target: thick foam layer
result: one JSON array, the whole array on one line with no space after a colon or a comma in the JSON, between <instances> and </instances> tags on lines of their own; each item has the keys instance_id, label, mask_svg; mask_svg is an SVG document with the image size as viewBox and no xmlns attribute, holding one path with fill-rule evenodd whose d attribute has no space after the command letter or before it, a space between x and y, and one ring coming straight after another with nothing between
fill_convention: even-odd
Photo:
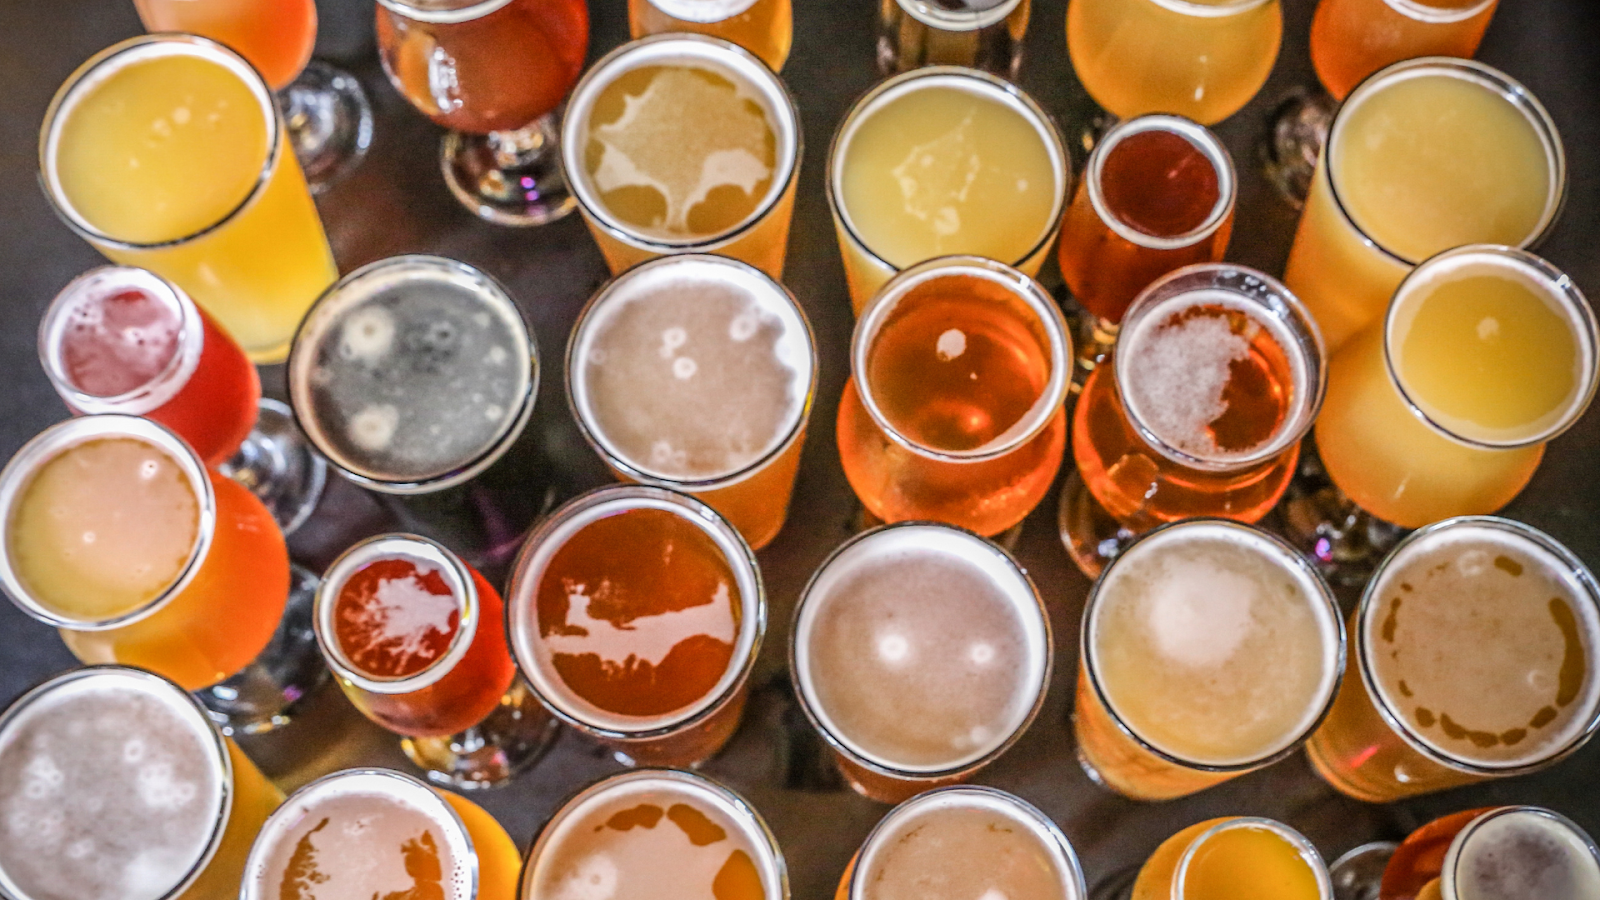
<instances>
[{"instance_id":1,"label":"thick foam layer","mask_svg":"<svg viewBox=\"0 0 1600 900\"><path fill-rule=\"evenodd\" d=\"M776 451L798 429L814 378L810 335L800 311L782 289L756 270L711 257L669 257L626 273L598 297L577 328L570 355L573 401L583 425L606 451L641 473L668 480L701 481L735 474Z\"/></svg>"},{"instance_id":2,"label":"thick foam layer","mask_svg":"<svg viewBox=\"0 0 1600 900\"><path fill-rule=\"evenodd\" d=\"M59 392L76 408L86 412L150 413L169 400L182 388L198 364L203 342L202 325L194 309L171 285L149 271L127 267L101 267L84 274L61 290L46 313L41 329L40 352L47 373Z\"/></svg>"},{"instance_id":3,"label":"thick foam layer","mask_svg":"<svg viewBox=\"0 0 1600 900\"><path fill-rule=\"evenodd\" d=\"M1569 821L1536 809L1520 809L1487 817L1474 824L1450 850L1445 879L1453 884L1456 900L1589 900L1600 895L1600 862L1590 840Z\"/></svg>"},{"instance_id":4,"label":"thick foam layer","mask_svg":"<svg viewBox=\"0 0 1600 900\"><path fill-rule=\"evenodd\" d=\"M170 894L208 859L220 835L228 804L229 777L223 743L190 699L168 683L138 671L103 669L74 672L31 694L10 711L0 729L0 887L7 896L28 900L93 897L97 900L157 900Z\"/></svg>"},{"instance_id":5,"label":"thick foam layer","mask_svg":"<svg viewBox=\"0 0 1600 900\"><path fill-rule=\"evenodd\" d=\"M371 900L375 897L450 900L474 900L477 887L477 870L469 835L446 801L424 784L398 773L381 770L359 770L328 776L299 790L267 820L249 856L242 895L245 900Z\"/></svg>"},{"instance_id":6,"label":"thick foam layer","mask_svg":"<svg viewBox=\"0 0 1600 900\"><path fill-rule=\"evenodd\" d=\"M970 765L1007 744L1029 720L1043 691L1049 664L1048 628L1030 582L1005 556L980 538L942 526L920 525L888 528L857 540L824 565L803 597L795 632L795 668L807 705L829 733L859 757L902 772L938 772Z\"/></svg>"}]
</instances>

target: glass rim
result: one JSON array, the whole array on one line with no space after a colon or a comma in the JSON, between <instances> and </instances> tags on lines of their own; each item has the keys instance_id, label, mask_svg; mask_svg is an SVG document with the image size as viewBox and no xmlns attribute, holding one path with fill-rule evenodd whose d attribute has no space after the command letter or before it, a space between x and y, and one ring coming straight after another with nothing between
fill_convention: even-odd
<instances>
[{"instance_id":1,"label":"glass rim","mask_svg":"<svg viewBox=\"0 0 1600 900\"><path fill-rule=\"evenodd\" d=\"M644 261L607 280L587 301L569 333L565 359L567 404L582 436L606 463L636 482L689 492L709 491L741 483L762 471L787 452L802 437L809 422L819 379L820 359L814 330L799 302L786 287L761 270L739 260L708 254L691 253L664 256ZM677 478L664 476L626 459L592 420L587 388L577 374L592 324L600 308L632 280L655 269L689 264L726 267L757 283L774 298L781 298L794 315L807 345L808 384L802 401L794 410L793 421L784 426L783 435L770 449L735 470L708 478Z\"/></svg>"},{"instance_id":2,"label":"glass rim","mask_svg":"<svg viewBox=\"0 0 1600 900\"><path fill-rule=\"evenodd\" d=\"M459 0L455 3L419 2L415 0L376 0L380 5L392 13L416 21L433 24L455 24L482 18L510 4L513 0Z\"/></svg>"},{"instance_id":3,"label":"glass rim","mask_svg":"<svg viewBox=\"0 0 1600 900\"><path fill-rule=\"evenodd\" d=\"M1577 556L1556 539L1527 524L1498 516L1458 516L1427 525L1405 536L1381 559L1363 590L1354 615L1355 633L1350 637L1362 687L1383 724L1410 749L1442 768L1483 778L1526 774L1542 770L1572 755L1600 731L1600 698L1595 702L1587 717L1574 720L1578 730L1569 740L1528 762L1498 765L1473 762L1436 748L1419 736L1403 716L1398 714L1372 669L1369 620L1378 613L1380 601L1377 597L1388 569L1409 548L1440 533L1460 528L1475 527L1501 532L1528 542L1568 568L1580 602L1587 602L1600 616L1600 582Z\"/></svg>"},{"instance_id":4,"label":"glass rim","mask_svg":"<svg viewBox=\"0 0 1600 900\"><path fill-rule=\"evenodd\" d=\"M1463 863L1462 854L1473 833L1498 818L1513 815L1532 816L1548 820L1577 839L1587 852L1596 872L1600 872L1600 848L1593 837L1570 818L1552 809L1526 804L1499 806L1478 816L1465 825L1452 840L1446 852L1440 876L1442 897L1459 899L1457 884L1460 880L1460 868Z\"/></svg>"},{"instance_id":5,"label":"glass rim","mask_svg":"<svg viewBox=\"0 0 1600 900\"><path fill-rule=\"evenodd\" d=\"M1088 159L1082 180L1092 208L1102 223L1120 237L1136 246L1156 250L1174 250L1189 247L1213 235L1234 212L1237 198L1237 173L1230 154L1214 133L1199 123L1177 114L1149 114L1120 121L1097 142ZM1153 131L1175 134L1184 139L1209 161L1218 179L1218 197L1207 217L1200 225L1182 234L1171 236L1150 235L1133 228L1110 209L1105 198L1102 183L1104 165L1115 146L1128 137Z\"/></svg>"},{"instance_id":6,"label":"glass rim","mask_svg":"<svg viewBox=\"0 0 1600 900\"><path fill-rule=\"evenodd\" d=\"M498 461L521 436L530 419L536 401L542 368L536 335L508 289L499 280L476 266L446 257L428 254L403 254L373 261L356 269L334 282L312 303L295 329L284 365L289 404L298 427L315 449L344 477L371 490L386 494L415 495L437 492L469 481ZM528 358L528 380L522 391L519 411L506 422L500 435L471 458L434 475L407 479L386 479L371 470L359 469L329 442L314 413L316 405L309 386L310 368L315 365L314 346L320 350L320 341L327 337L325 320L346 310L338 307L344 293L353 289L363 280L403 266L476 281L473 298L496 307L513 326L507 329L514 341L523 342L517 350Z\"/></svg>"},{"instance_id":7,"label":"glass rim","mask_svg":"<svg viewBox=\"0 0 1600 900\"><path fill-rule=\"evenodd\" d=\"M556 833L587 806L602 801L609 794L633 787L634 782L655 782L670 786L658 790L693 794L717 807L742 831L760 859L756 861L758 872L771 875L778 890L776 900L790 900L790 885L786 861L777 838L757 809L737 791L703 773L684 769L641 766L600 778L570 792L539 828L526 854L515 893L517 900L534 900L532 875L553 841L565 836Z\"/></svg>"},{"instance_id":8,"label":"glass rim","mask_svg":"<svg viewBox=\"0 0 1600 900\"><path fill-rule=\"evenodd\" d=\"M945 523L923 520L908 520L881 525L854 535L831 551L811 574L801 591L792 614L788 650L789 675L797 704L813 728L829 747L851 763L874 774L904 782L938 782L975 773L1005 754L1030 728L1043 708L1054 667L1054 637L1047 607L1029 573L1009 551L994 542L967 529ZM976 550L990 553L1027 588L1039 617L1043 648L1043 658L1032 704L1012 733L979 757L957 764L936 768L900 768L869 758L838 733L818 708L821 704L811 697L808 685L809 666L802 667L800 649L801 623L823 574L848 552L865 542L901 529L932 530L971 544ZM1019 601L1016 605L1018 621L1028 618Z\"/></svg>"},{"instance_id":9,"label":"glass rim","mask_svg":"<svg viewBox=\"0 0 1600 900\"><path fill-rule=\"evenodd\" d=\"M131 266L105 265L88 270L73 279L56 294L41 319L38 331L38 354L42 367L56 392L71 408L90 414L116 412L144 416L170 401L185 387L196 370L204 347L204 326L197 305L183 290L151 270ZM179 315L178 343L171 358L160 372L138 387L110 397L90 394L73 383L66 372L63 346L70 316L84 300L96 295L108 296L129 287L143 291Z\"/></svg>"},{"instance_id":10,"label":"glass rim","mask_svg":"<svg viewBox=\"0 0 1600 900\"><path fill-rule=\"evenodd\" d=\"M571 192L589 224L627 246L662 255L718 251L757 230L792 191L799 178L804 147L800 113L795 98L781 78L757 56L742 47L719 38L686 32L664 32L629 41L610 51L588 68L571 92L561 123L560 154ZM740 79L764 99L776 145L776 163L772 183L756 208L732 227L708 236L665 237L648 235L614 216L591 185L584 159L585 127L600 93L629 71L648 65L685 64L692 61L718 67Z\"/></svg>"},{"instance_id":11,"label":"glass rim","mask_svg":"<svg viewBox=\"0 0 1600 900\"><path fill-rule=\"evenodd\" d=\"M1223 832L1243 828L1252 828L1271 831L1294 847L1310 866L1318 886L1319 897L1323 900L1331 900L1334 896L1333 882L1325 860L1312 842L1296 829L1278 820L1257 816L1235 816L1225 818L1194 837L1185 848L1176 865L1171 884L1171 900L1183 900L1185 883L1190 865L1205 843Z\"/></svg>"},{"instance_id":12,"label":"glass rim","mask_svg":"<svg viewBox=\"0 0 1600 900\"><path fill-rule=\"evenodd\" d=\"M558 720L591 737L622 743L647 741L676 735L712 718L736 699L747 685L766 632L768 613L765 587L756 558L739 532L713 509L692 496L668 489L644 484L613 484L592 489L566 502L533 527L513 562L504 601L507 640L517 669L541 702ZM543 642L529 631L537 631L537 594L550 559L579 532L606 516L643 509L664 511L696 526L722 553L740 592L740 620L729 665L717 683L702 696L688 705L654 716L633 716L607 711L580 697L563 680L536 645Z\"/></svg>"},{"instance_id":13,"label":"glass rim","mask_svg":"<svg viewBox=\"0 0 1600 900\"><path fill-rule=\"evenodd\" d=\"M722 0L709 14L681 7L682 0L644 0L651 6L668 17L681 21L702 24L712 24L726 21L747 11L754 6L757 0ZM691 7L712 4L691 2L685 5Z\"/></svg>"},{"instance_id":14,"label":"glass rim","mask_svg":"<svg viewBox=\"0 0 1600 900\"><path fill-rule=\"evenodd\" d=\"M283 826L279 835L270 835L268 829L288 818L297 818L304 811L293 808L297 801L316 800L317 794L342 787L345 782L380 781L394 782L391 792L403 792L414 806L424 805L423 797L427 797L426 805L437 804L438 810L416 809L442 828L454 828L466 851L459 862L469 875L468 898L476 898L481 878L481 868L470 830L443 792L408 774L389 768L373 766L362 766L335 771L319 776L291 792L269 815L254 838L244 864L239 900L269 900L263 885L269 852L277 850L288 835L288 825ZM375 788L369 792L382 794L386 791ZM443 811L443 816L429 815ZM453 853L460 848L450 846Z\"/></svg>"},{"instance_id":15,"label":"glass rim","mask_svg":"<svg viewBox=\"0 0 1600 900\"><path fill-rule=\"evenodd\" d=\"M1396 290L1387 308L1383 322L1383 354L1386 373L1408 411L1435 432L1454 442L1478 449L1507 450L1543 444L1565 433L1584 415L1600 386L1600 323L1584 295L1570 277L1547 261L1527 251L1505 245L1471 244L1444 251L1422 262L1409 273ZM1563 306L1580 352L1585 371L1584 386L1571 401L1567 410L1546 428L1528 437L1508 440L1469 437L1459 434L1433 416L1429 415L1407 387L1395 359L1400 315L1411 298L1407 289L1431 276L1434 269L1445 266L1459 258L1472 256L1497 257L1513 266L1526 269L1538 279L1548 282L1546 293Z\"/></svg>"},{"instance_id":16,"label":"glass rim","mask_svg":"<svg viewBox=\"0 0 1600 900\"><path fill-rule=\"evenodd\" d=\"M168 705L181 717L193 716L191 723L200 723L199 728L210 737L203 742L212 753L213 773L218 779L219 804L205 849L177 884L160 896L159 900L179 900L203 873L214 859L225 837L236 795L235 772L227 740L195 697L164 676L139 667L111 664L89 664L61 673L28 690L0 711L0 743L16 718L53 692L72 683L90 679L120 678L147 683L149 692L170 692ZM30 900L31 895L17 887L1 865L0 886L8 897Z\"/></svg>"},{"instance_id":17,"label":"glass rim","mask_svg":"<svg viewBox=\"0 0 1600 900\"><path fill-rule=\"evenodd\" d=\"M191 34L157 32L125 39L95 54L78 67L57 90L45 112L39 143L39 179L45 196L59 219L86 241L124 251L145 251L176 247L193 242L233 222L261 197L277 169L283 146L283 125L274 94L264 79L249 61L222 43ZM122 67L144 61L140 58L127 59L127 54L151 58L173 55L186 55L207 60L235 74L255 96L266 120L266 145L260 171L246 196L217 220L190 233L162 241L142 242L118 239L96 228L75 208L60 182L56 167L62 128L71 117L81 96ZM118 69L106 73L105 69L114 64Z\"/></svg>"},{"instance_id":18,"label":"glass rim","mask_svg":"<svg viewBox=\"0 0 1600 900\"><path fill-rule=\"evenodd\" d=\"M930 28L943 31L960 32L976 31L999 23L1010 17L1022 4L1023 0L1001 0L992 7L982 10L956 10L941 8L922 0L895 0L900 9L917 21Z\"/></svg>"},{"instance_id":19,"label":"glass rim","mask_svg":"<svg viewBox=\"0 0 1600 900\"><path fill-rule=\"evenodd\" d=\"M876 426L895 444L919 456L942 462L964 464L998 459L1027 444L1048 428L1056 413L1063 409L1071 387L1074 353L1071 330L1053 297L1035 279L1008 265L979 256L941 256L898 271L867 303L856 320L851 341L851 377L863 407ZM1016 431L1011 437L1001 435L989 443L970 450L943 450L923 445L900 431L879 407L867 378L869 357L886 322L906 296L929 281L962 274L998 285L1037 318L1050 359L1048 379L1029 410L1006 431Z\"/></svg>"},{"instance_id":20,"label":"glass rim","mask_svg":"<svg viewBox=\"0 0 1600 900\"><path fill-rule=\"evenodd\" d=\"M1429 24L1443 24L1461 22L1479 15L1496 4L1499 0L1482 0L1472 5L1455 8L1430 6L1411 0L1383 0L1387 5L1397 13L1407 18Z\"/></svg>"},{"instance_id":21,"label":"glass rim","mask_svg":"<svg viewBox=\"0 0 1600 900\"><path fill-rule=\"evenodd\" d=\"M116 413L72 417L51 426L26 443L0 471L0 535L5 535L5 549L0 550L0 588L22 612L41 622L70 631L95 632L124 628L159 612L190 585L208 557L218 523L217 498L206 467L184 440L163 425L145 418ZM197 510L196 536L182 569L171 583L150 600L129 611L97 619L78 619L51 609L25 586L12 558L8 533L13 526L12 513L21 493L31 484L40 469L72 448L97 440L126 439L154 447L176 465L194 493Z\"/></svg>"},{"instance_id":22,"label":"glass rim","mask_svg":"<svg viewBox=\"0 0 1600 900\"><path fill-rule=\"evenodd\" d=\"M1353 231L1360 242L1374 249L1386 259L1408 268L1418 265L1422 260L1412 260L1384 246L1357 224L1342 196L1334 170L1334 160L1343 128L1352 112L1370 96L1397 82L1420 77L1446 77L1469 81L1495 93L1514 107L1526 120L1544 147L1550 182L1542 214L1531 232L1518 243L1518 249L1530 249L1539 245L1553 229L1565 206L1569 181L1564 148L1558 128L1546 109L1528 88L1500 70L1475 60L1438 56L1425 56L1394 63L1366 77L1353 88L1334 113L1318 166L1328 184L1330 197L1341 221Z\"/></svg>"},{"instance_id":23,"label":"glass rim","mask_svg":"<svg viewBox=\"0 0 1600 900\"><path fill-rule=\"evenodd\" d=\"M1193 0L1150 0L1155 4L1178 14L1196 18L1220 18L1249 11L1258 7L1278 2L1278 0L1224 0L1214 3L1204 3Z\"/></svg>"},{"instance_id":24,"label":"glass rim","mask_svg":"<svg viewBox=\"0 0 1600 900\"><path fill-rule=\"evenodd\" d=\"M393 532L372 536L352 545L331 563L318 583L313 602L314 633L325 660L336 676L367 692L391 696L414 693L435 684L454 670L473 645L482 614L481 602L471 570L458 556L438 542L414 533ZM458 626L444 653L416 673L400 677L377 677L363 673L347 658L338 639L334 620L340 595L351 577L371 563L395 558L406 558L436 565L457 599Z\"/></svg>"},{"instance_id":25,"label":"glass rim","mask_svg":"<svg viewBox=\"0 0 1600 900\"><path fill-rule=\"evenodd\" d=\"M939 804L953 806L966 799L965 807L1005 808L1007 817L1024 825L1048 849L1060 868L1066 900L1083 900L1089 895L1084 873L1075 849L1059 825L1030 802L1005 790L981 785L950 785L925 791L900 803L879 819L860 845L850 873L846 900L864 900L866 875L875 857L900 821L920 813L923 807Z\"/></svg>"},{"instance_id":26,"label":"glass rim","mask_svg":"<svg viewBox=\"0 0 1600 900\"><path fill-rule=\"evenodd\" d=\"M1327 389L1328 352L1319 326L1301 299L1278 279L1250 267L1224 262L1208 262L1181 267L1153 281L1129 304L1119 327L1111 361L1117 395L1127 421L1145 444L1170 461L1189 468L1214 472L1235 472L1266 463L1298 447L1318 417ZM1205 459L1171 445L1146 424L1128 395L1126 366L1134 354L1116 351L1126 342L1136 339L1142 319L1168 303L1192 293L1223 292L1260 311L1253 316L1282 348L1294 375L1306 375L1304 390L1293 391L1284 421L1276 435L1250 452L1223 459Z\"/></svg>"},{"instance_id":27,"label":"glass rim","mask_svg":"<svg viewBox=\"0 0 1600 900\"><path fill-rule=\"evenodd\" d=\"M902 267L890 263L869 246L854 223L843 200L843 161L856 132L878 109L914 91L943 86L978 94L1009 108L1034 127L1049 157L1056 177L1055 200L1038 241L1009 266L1018 267L1050 248L1059 232L1072 180L1071 161L1060 131L1052 116L1021 88L989 72L958 66L941 65L916 68L883 80L856 99L847 110L831 138L824 183L828 205L843 236L871 262L895 274L918 265Z\"/></svg>"},{"instance_id":28,"label":"glass rim","mask_svg":"<svg viewBox=\"0 0 1600 900\"><path fill-rule=\"evenodd\" d=\"M1332 588L1305 556L1282 538L1259 527L1229 519L1203 516L1165 523L1135 538L1095 579L1086 598L1079 631L1079 648L1082 671L1098 702L1119 734L1142 750L1172 766L1205 773L1238 775L1278 762L1299 750L1329 716L1339 691L1348 658L1348 641L1342 614ZM1281 747L1257 758L1235 763L1204 763L1184 758L1154 745L1123 720L1107 693L1097 665L1094 644L1096 632L1095 619L1101 608L1104 588L1117 567L1143 545L1176 531L1198 531L1203 530L1227 530L1257 543L1265 560L1270 552L1308 590L1313 607L1328 616L1335 652L1322 686L1318 712Z\"/></svg>"}]
</instances>

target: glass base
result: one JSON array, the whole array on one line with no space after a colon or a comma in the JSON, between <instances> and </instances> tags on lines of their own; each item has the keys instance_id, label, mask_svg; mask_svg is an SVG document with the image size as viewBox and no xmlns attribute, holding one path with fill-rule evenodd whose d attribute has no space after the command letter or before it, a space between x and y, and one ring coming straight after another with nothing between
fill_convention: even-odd
<instances>
[{"instance_id":1,"label":"glass base","mask_svg":"<svg viewBox=\"0 0 1600 900\"><path fill-rule=\"evenodd\" d=\"M307 65L298 78L279 93L279 104L288 129L290 141L313 194L320 191L355 167L370 148L373 135L373 113L363 88L353 75L324 63L313 61Z\"/></svg>"},{"instance_id":2,"label":"glass base","mask_svg":"<svg viewBox=\"0 0 1600 900\"><path fill-rule=\"evenodd\" d=\"M289 596L279 627L262 653L245 669L223 682L194 693L223 733L231 736L262 734L291 722L300 702L323 685L329 677L313 628L313 603L319 579L307 569L292 564Z\"/></svg>"},{"instance_id":3,"label":"glass base","mask_svg":"<svg viewBox=\"0 0 1600 900\"><path fill-rule=\"evenodd\" d=\"M1109 514L1093 496L1075 468L1069 475L1062 490L1058 514L1058 526L1060 537L1069 555L1084 574L1092 580L1137 538L1138 533L1129 529Z\"/></svg>"},{"instance_id":4,"label":"glass base","mask_svg":"<svg viewBox=\"0 0 1600 900\"><path fill-rule=\"evenodd\" d=\"M458 734L432 738L404 738L400 744L406 756L423 771L429 781L458 790L479 790L503 785L536 763L549 748L558 731L558 724L519 674L494 711L478 724Z\"/></svg>"},{"instance_id":5,"label":"glass base","mask_svg":"<svg viewBox=\"0 0 1600 900\"><path fill-rule=\"evenodd\" d=\"M1094 886L1089 892L1089 900L1130 900L1140 869L1136 867L1129 867L1109 876Z\"/></svg>"},{"instance_id":6,"label":"glass base","mask_svg":"<svg viewBox=\"0 0 1600 900\"><path fill-rule=\"evenodd\" d=\"M1303 443L1298 467L1282 502L1274 513L1278 530L1314 564L1329 582L1343 586L1357 586L1366 582L1379 563L1410 530L1378 518L1363 510L1329 479L1315 450L1314 442L1309 438Z\"/></svg>"},{"instance_id":7,"label":"glass base","mask_svg":"<svg viewBox=\"0 0 1600 900\"><path fill-rule=\"evenodd\" d=\"M556 121L550 113L521 129L479 136L453 131L444 137L441 148L441 162L445 181L458 200L479 217L496 224L523 227L543 225L566 216L576 208L576 198L571 194L561 162Z\"/></svg>"},{"instance_id":8,"label":"glass base","mask_svg":"<svg viewBox=\"0 0 1600 900\"><path fill-rule=\"evenodd\" d=\"M249 489L269 510L285 535L292 533L310 517L326 487L327 463L308 443L296 424L290 407L278 401L264 397L260 402L257 423L233 457L218 467L221 473Z\"/></svg>"},{"instance_id":9,"label":"glass base","mask_svg":"<svg viewBox=\"0 0 1600 900\"><path fill-rule=\"evenodd\" d=\"M1295 88L1271 114L1269 134L1260 149L1264 170L1268 179L1288 202L1297 209L1302 208L1309 193L1317 162L1338 105L1334 98L1319 86Z\"/></svg>"},{"instance_id":10,"label":"glass base","mask_svg":"<svg viewBox=\"0 0 1600 900\"><path fill-rule=\"evenodd\" d=\"M1333 863L1329 869L1332 880L1334 900L1378 900L1383 872L1399 845L1392 842L1374 842L1359 846L1346 853Z\"/></svg>"}]
</instances>

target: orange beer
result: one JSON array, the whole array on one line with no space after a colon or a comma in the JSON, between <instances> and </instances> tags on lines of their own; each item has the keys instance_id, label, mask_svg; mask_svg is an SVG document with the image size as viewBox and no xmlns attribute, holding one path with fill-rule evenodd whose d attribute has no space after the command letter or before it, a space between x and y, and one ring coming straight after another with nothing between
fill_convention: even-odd
<instances>
[{"instance_id":1,"label":"orange beer","mask_svg":"<svg viewBox=\"0 0 1600 900\"><path fill-rule=\"evenodd\" d=\"M1130 900L1333 900L1334 894L1329 872L1316 849L1306 838L1287 825L1265 818L1226 817L1204 821L1178 832L1158 847L1141 869L1134 884Z\"/></svg>"},{"instance_id":2,"label":"orange beer","mask_svg":"<svg viewBox=\"0 0 1600 900\"><path fill-rule=\"evenodd\" d=\"M1387 66L1407 59L1434 56L1473 58L1500 0L1320 0L1314 14L1310 36L1310 54L1320 82L1336 100L1343 100L1361 80Z\"/></svg>"}]
</instances>

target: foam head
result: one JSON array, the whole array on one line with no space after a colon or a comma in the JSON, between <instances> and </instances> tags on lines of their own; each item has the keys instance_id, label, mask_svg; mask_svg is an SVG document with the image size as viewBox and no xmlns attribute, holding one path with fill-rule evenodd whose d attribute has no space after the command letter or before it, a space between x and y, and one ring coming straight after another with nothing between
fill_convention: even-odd
<instances>
[{"instance_id":1,"label":"foam head","mask_svg":"<svg viewBox=\"0 0 1600 900\"><path fill-rule=\"evenodd\" d=\"M1600 854L1591 838L1569 819L1551 811L1534 807L1508 807L1491 812L1473 821L1454 839L1443 864L1442 881L1443 896L1452 900L1583 900L1600 896Z\"/></svg>"}]
</instances>

